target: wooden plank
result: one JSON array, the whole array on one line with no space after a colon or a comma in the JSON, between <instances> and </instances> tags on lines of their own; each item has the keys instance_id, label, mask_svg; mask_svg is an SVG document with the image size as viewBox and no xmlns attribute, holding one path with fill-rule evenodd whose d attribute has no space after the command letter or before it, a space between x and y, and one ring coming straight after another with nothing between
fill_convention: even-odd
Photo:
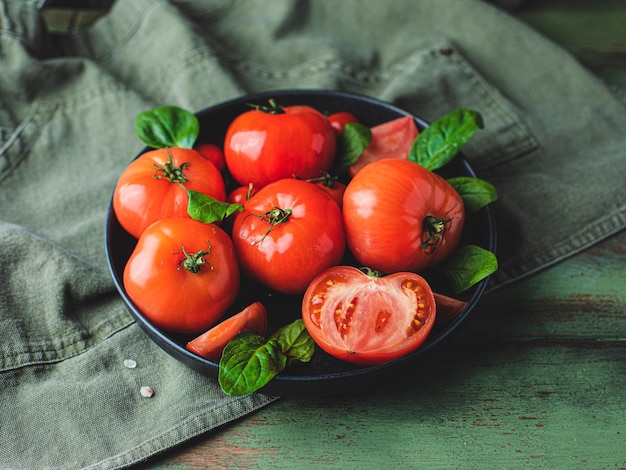
<instances>
[{"instance_id":1,"label":"wooden plank","mask_svg":"<svg viewBox=\"0 0 626 470\"><path fill-rule=\"evenodd\" d=\"M626 341L626 234L621 233L573 258L522 282L515 283L486 297L471 316L460 336L465 342L477 337L492 341L533 341L539 343L548 340L554 342L581 341Z\"/></svg>"},{"instance_id":2,"label":"wooden plank","mask_svg":"<svg viewBox=\"0 0 626 470\"><path fill-rule=\"evenodd\" d=\"M519 468L524 465L549 468L579 468L587 464L594 468L624 468L626 464L626 423L623 406L626 395L623 378L625 359L623 344L607 345L593 349L581 344L569 347L548 345L532 348L511 345L494 348L450 350L441 355L437 369L417 376L401 387L394 385L370 395L331 400L309 399L285 399L258 413L240 424L211 435L192 453L168 459L167 464L189 468L320 468L351 468L475 468L489 462L489 468Z\"/></svg>"}]
</instances>

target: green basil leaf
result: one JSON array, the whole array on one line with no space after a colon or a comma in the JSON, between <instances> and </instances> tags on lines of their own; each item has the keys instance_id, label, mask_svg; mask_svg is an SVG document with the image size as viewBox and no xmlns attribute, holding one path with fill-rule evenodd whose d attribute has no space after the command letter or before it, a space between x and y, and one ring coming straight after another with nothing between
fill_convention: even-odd
<instances>
[{"instance_id":1,"label":"green basil leaf","mask_svg":"<svg viewBox=\"0 0 626 470\"><path fill-rule=\"evenodd\" d=\"M223 220L234 213L243 211L243 204L233 204L221 201L203 193L193 190L189 190L189 199L187 211L190 217L201 222L210 223Z\"/></svg>"},{"instance_id":2,"label":"green basil leaf","mask_svg":"<svg viewBox=\"0 0 626 470\"><path fill-rule=\"evenodd\" d=\"M497 200L497 193L495 187L490 183L484 180L477 178L464 176L451 178L447 180L462 197L466 211L470 212L474 212L491 203Z\"/></svg>"},{"instance_id":3,"label":"green basil leaf","mask_svg":"<svg viewBox=\"0 0 626 470\"><path fill-rule=\"evenodd\" d=\"M283 353L287 356L288 364L296 360L302 362L309 362L311 359L315 350L315 343L311 336L307 330L302 319L298 319L288 325L282 327L269 338L274 339L281 345Z\"/></svg>"},{"instance_id":4,"label":"green basil leaf","mask_svg":"<svg viewBox=\"0 0 626 470\"><path fill-rule=\"evenodd\" d=\"M490 251L475 245L465 245L457 248L439 267L439 268L451 283L455 293L461 293L495 272L498 268L498 262L495 254Z\"/></svg>"},{"instance_id":5,"label":"green basil leaf","mask_svg":"<svg viewBox=\"0 0 626 470\"><path fill-rule=\"evenodd\" d=\"M265 385L285 368L287 358L282 352L280 344L274 339L267 341L262 337L252 332L245 332L232 339L223 351L218 374L218 381L225 394L232 396L241 396L255 392Z\"/></svg>"},{"instance_id":6,"label":"green basil leaf","mask_svg":"<svg viewBox=\"0 0 626 470\"><path fill-rule=\"evenodd\" d=\"M136 134L141 141L148 146L154 148L176 147L193 148L199 133L199 122L196 116L190 112L181 108L173 106L161 106L138 114L135 121L135 128Z\"/></svg>"},{"instance_id":7,"label":"green basil leaf","mask_svg":"<svg viewBox=\"0 0 626 470\"><path fill-rule=\"evenodd\" d=\"M431 170L435 170L443 166L454 158L464 144L468 141L475 131L484 127L482 117L478 112L466 109L458 109L443 116L424 129L415 140L409 154L409 159Z\"/></svg>"},{"instance_id":8,"label":"green basil leaf","mask_svg":"<svg viewBox=\"0 0 626 470\"><path fill-rule=\"evenodd\" d=\"M371 130L367 126L357 123L347 123L337 140L337 147L335 159L335 164L332 173L336 175L341 175L348 170L351 165L355 163L358 158L369 144L372 138Z\"/></svg>"}]
</instances>

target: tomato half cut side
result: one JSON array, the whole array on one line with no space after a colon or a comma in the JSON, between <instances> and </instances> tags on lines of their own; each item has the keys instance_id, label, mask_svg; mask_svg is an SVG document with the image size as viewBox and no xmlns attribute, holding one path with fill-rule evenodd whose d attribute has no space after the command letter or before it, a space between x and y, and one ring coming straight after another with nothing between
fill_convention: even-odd
<instances>
[{"instance_id":1,"label":"tomato half cut side","mask_svg":"<svg viewBox=\"0 0 626 470\"><path fill-rule=\"evenodd\" d=\"M361 365L375 365L385 363L403 356L419 348L427 338L435 322L436 306L434 295L426 280L416 273L406 272L395 273L384 277L368 274L352 266L336 266L327 270L314 279L305 293L302 306L303 320L307 329L317 344L329 354L341 360Z\"/></svg>"},{"instance_id":2,"label":"tomato half cut side","mask_svg":"<svg viewBox=\"0 0 626 470\"><path fill-rule=\"evenodd\" d=\"M260 302L254 302L243 310L220 323L194 339L187 343L186 348L191 351L205 358L216 362L220 361L222 352L229 341L239 334L246 331L253 331L262 336L266 335L268 321L265 306Z\"/></svg>"}]
</instances>

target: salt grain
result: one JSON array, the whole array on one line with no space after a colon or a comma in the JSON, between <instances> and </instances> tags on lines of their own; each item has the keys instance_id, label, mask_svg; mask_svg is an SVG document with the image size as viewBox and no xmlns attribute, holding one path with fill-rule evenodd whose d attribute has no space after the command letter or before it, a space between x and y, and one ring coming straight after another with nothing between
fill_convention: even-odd
<instances>
[{"instance_id":1,"label":"salt grain","mask_svg":"<svg viewBox=\"0 0 626 470\"><path fill-rule=\"evenodd\" d=\"M126 367L131 369L136 367L137 365L136 361L135 361L131 359L125 359L123 363L125 367Z\"/></svg>"},{"instance_id":2,"label":"salt grain","mask_svg":"<svg viewBox=\"0 0 626 470\"><path fill-rule=\"evenodd\" d=\"M140 392L143 397L149 398L153 396L154 394L154 392L152 388L148 386L143 386L142 388L141 386Z\"/></svg>"}]
</instances>

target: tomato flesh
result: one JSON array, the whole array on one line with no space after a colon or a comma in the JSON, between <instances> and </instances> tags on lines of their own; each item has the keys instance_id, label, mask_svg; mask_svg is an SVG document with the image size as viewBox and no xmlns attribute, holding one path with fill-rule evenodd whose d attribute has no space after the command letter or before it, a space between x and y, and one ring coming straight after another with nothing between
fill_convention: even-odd
<instances>
[{"instance_id":1,"label":"tomato flesh","mask_svg":"<svg viewBox=\"0 0 626 470\"><path fill-rule=\"evenodd\" d=\"M413 118L409 116L394 119L372 127L371 129L372 138L370 143L356 161L349 169L350 176L356 175L363 167L372 162L387 158L407 159L412 146L419 133L418 129Z\"/></svg>"},{"instance_id":2,"label":"tomato flesh","mask_svg":"<svg viewBox=\"0 0 626 470\"><path fill-rule=\"evenodd\" d=\"M226 319L199 336L188 342L186 346L187 349L203 357L216 362L220 361L222 352L230 340L239 334L246 331L252 331L262 336L266 335L268 321L266 309L262 303L257 301L248 306L238 313Z\"/></svg>"},{"instance_id":3,"label":"tomato flesh","mask_svg":"<svg viewBox=\"0 0 626 470\"><path fill-rule=\"evenodd\" d=\"M418 274L406 272L396 273L383 277L371 277L354 267L346 266L336 266L322 273L311 283L304 296L302 306L303 321L314 340L325 351L336 358L360 365L375 365L390 361L414 351L424 343L434 324L436 315L436 305L433 293L427 282Z\"/></svg>"}]
</instances>

